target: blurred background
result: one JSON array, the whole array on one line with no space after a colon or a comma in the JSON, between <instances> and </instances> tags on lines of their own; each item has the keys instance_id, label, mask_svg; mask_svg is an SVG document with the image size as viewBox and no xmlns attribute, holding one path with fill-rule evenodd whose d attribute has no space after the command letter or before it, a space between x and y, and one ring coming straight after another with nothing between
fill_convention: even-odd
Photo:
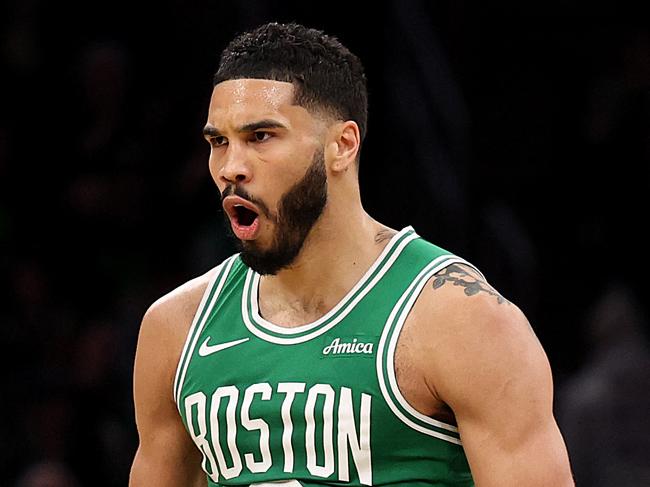
<instances>
[{"instance_id":1,"label":"blurred background","mask_svg":"<svg viewBox=\"0 0 650 487\"><path fill-rule=\"evenodd\" d=\"M525 7L499 2L480 8L468 1L381 0L362 12L350 4L257 1L61 2L6 0L0 6L0 369L4 372L0 404L0 485L25 487L124 486L137 444L131 392L131 374L138 329L144 311L159 296L212 267L234 251L223 230L220 199L207 171L208 146L201 137L219 53L234 35L268 21L297 21L335 35L363 60L369 82L369 127L359 172L365 210L394 229L412 225L422 237L463 256L479 267L498 290L526 312L550 359L556 386L555 411L568 446L578 486L650 486L650 357L648 337L648 196L650 188L650 26L643 16L616 21L608 2L592 3L588 15L570 2L546 2Z\"/></svg>"}]
</instances>

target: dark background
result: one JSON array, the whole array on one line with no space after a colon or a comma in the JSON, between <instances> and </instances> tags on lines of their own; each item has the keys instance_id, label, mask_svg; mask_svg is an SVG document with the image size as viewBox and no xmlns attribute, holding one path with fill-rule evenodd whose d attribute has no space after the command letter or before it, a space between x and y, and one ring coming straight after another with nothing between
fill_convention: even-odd
<instances>
[{"instance_id":1,"label":"dark background","mask_svg":"<svg viewBox=\"0 0 650 487\"><path fill-rule=\"evenodd\" d=\"M644 16L617 18L607 3L592 4L588 13L568 2L519 7L498 3L481 9L466 1L383 1L358 11L349 3L237 1L64 3L39 0L9 0L0 9L0 333L2 384L0 407L0 486L125 486L137 443L131 393L132 365L140 319L148 306L159 296L219 263L234 251L223 230L219 196L207 170L208 147L201 136L219 53L234 35L268 21L297 21L335 35L363 60L369 82L369 129L362 156L360 178L364 207L373 217L394 228L412 225L422 237L463 256L480 268L495 287L525 312L550 358L556 385L555 411L569 448L578 486L650 485L650 364L647 335L647 200L650 187L650 28Z\"/></svg>"}]
</instances>

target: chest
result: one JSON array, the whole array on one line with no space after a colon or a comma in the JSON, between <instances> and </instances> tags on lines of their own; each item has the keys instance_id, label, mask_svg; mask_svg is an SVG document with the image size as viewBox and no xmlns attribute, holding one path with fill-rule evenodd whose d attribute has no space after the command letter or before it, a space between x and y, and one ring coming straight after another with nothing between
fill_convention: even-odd
<instances>
[{"instance_id":1,"label":"chest","mask_svg":"<svg viewBox=\"0 0 650 487\"><path fill-rule=\"evenodd\" d=\"M434 338L421 335L422 324L417 321L427 319L419 312L417 304L407 318L397 340L396 348L394 356L394 368L398 387L404 397L416 410L425 415L452 425L457 425L453 411L446 403L436 396L434 384L433 391L431 381L426 379L427 371L420 366L421 361L415 358L422 353L421 341ZM292 327L315 321L324 314L321 309L311 313L291 311L277 307L268 306L262 308L269 310L264 313L271 322L282 323ZM338 342L333 345L329 342L323 344L324 348L331 344L330 349L334 352ZM362 341L356 348L364 347L367 352L372 350ZM373 343L372 348L376 349L378 343ZM342 343L339 348L346 347Z\"/></svg>"},{"instance_id":2,"label":"chest","mask_svg":"<svg viewBox=\"0 0 650 487\"><path fill-rule=\"evenodd\" d=\"M282 478L330 478L343 481L353 478L369 485L371 474L371 433L382 414L374 377L376 337L357 333L342 334L339 330L303 342L282 344L269 342L252 335L237 338L236 333L242 334L243 326L238 332L207 343L215 352L195 355L189 365L182 396L180 411L189 434L205 456L205 470L214 482L227 485L229 480L249 483Z\"/></svg>"},{"instance_id":3,"label":"chest","mask_svg":"<svg viewBox=\"0 0 650 487\"><path fill-rule=\"evenodd\" d=\"M405 482L391 469L380 468L406 461L417 462L420 473L412 472L415 477L449 474L448 463L460 455L458 435L453 427L439 424L411 415L393 390L393 368L398 371L399 386L409 403L424 413L426 398L421 396L414 365L407 342L416 340L405 327L397 343L397 351L391 350L394 310L402 290L383 280L370 294L360 291L350 296L350 300L322 317L289 313L260 316L256 298L247 299L245 287L225 287L222 296L190 335L186 354L180 360L178 385L178 407L189 435L204 456L204 469L213 482L226 485L295 478L310 479L327 479L358 485ZM297 326L277 327L271 323L276 321Z\"/></svg>"}]
</instances>

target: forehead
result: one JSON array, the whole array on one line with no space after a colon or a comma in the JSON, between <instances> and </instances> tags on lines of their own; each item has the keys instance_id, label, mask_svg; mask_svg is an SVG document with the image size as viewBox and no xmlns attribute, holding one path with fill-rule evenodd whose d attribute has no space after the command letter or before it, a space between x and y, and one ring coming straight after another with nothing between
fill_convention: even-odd
<instances>
[{"instance_id":1,"label":"forehead","mask_svg":"<svg viewBox=\"0 0 650 487\"><path fill-rule=\"evenodd\" d=\"M208 116L208 123L217 127L236 126L266 118L274 118L290 125L297 124L303 124L311 121L312 117L306 109L293 103L294 86L288 82L260 79L237 79L221 82L215 86L211 98Z\"/></svg>"}]
</instances>

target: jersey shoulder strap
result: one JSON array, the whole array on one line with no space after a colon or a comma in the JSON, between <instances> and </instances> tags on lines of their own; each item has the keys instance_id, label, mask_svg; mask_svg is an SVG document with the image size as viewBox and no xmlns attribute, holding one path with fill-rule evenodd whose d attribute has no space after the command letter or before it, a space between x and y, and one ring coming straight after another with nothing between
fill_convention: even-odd
<instances>
[{"instance_id":1,"label":"jersey shoulder strap","mask_svg":"<svg viewBox=\"0 0 650 487\"><path fill-rule=\"evenodd\" d=\"M396 301L384 326L378 347L377 362L377 374L381 391L386 402L395 415L407 426L424 434L441 439L451 443L462 445L457 427L424 415L411 406L398 388L395 367L395 354L398 338L409 314L426 283L434 276L455 264L463 264L472 268L484 279L483 275L478 268L461 257L431 243L421 238L412 243L411 254L419 260L419 271ZM438 286L436 277L433 282L434 287Z\"/></svg>"},{"instance_id":2,"label":"jersey shoulder strap","mask_svg":"<svg viewBox=\"0 0 650 487\"><path fill-rule=\"evenodd\" d=\"M192 355L197 343L196 343L211 311L218 299L232 271L234 264L239 261L239 254L234 254L226 259L216 267L210 280L207 285L197 309L195 313L184 344L177 367L173 387L173 397L176 402L178 401L189 363L189 359Z\"/></svg>"}]
</instances>

